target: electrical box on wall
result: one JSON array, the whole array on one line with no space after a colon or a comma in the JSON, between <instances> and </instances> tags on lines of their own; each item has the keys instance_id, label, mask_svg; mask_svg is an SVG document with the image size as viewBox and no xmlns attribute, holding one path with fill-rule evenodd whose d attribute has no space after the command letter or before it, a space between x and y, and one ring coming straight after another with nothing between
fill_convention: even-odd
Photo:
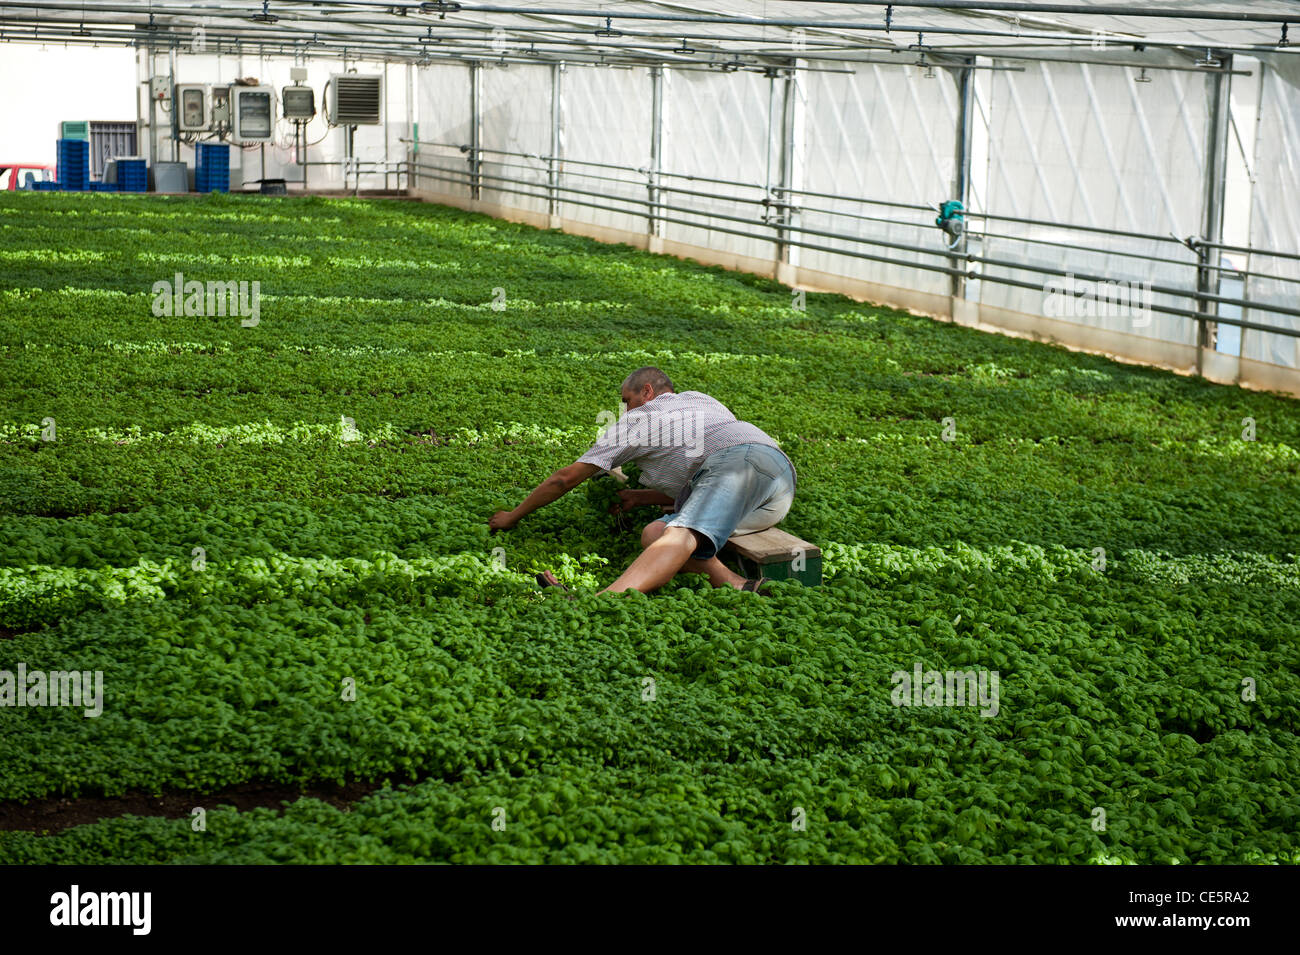
<instances>
[{"instance_id":1,"label":"electrical box on wall","mask_svg":"<svg viewBox=\"0 0 1300 955\"><path fill-rule=\"evenodd\" d=\"M154 76L149 79L150 98L154 100L161 101L167 100L170 95L171 89L171 82L169 77L165 76Z\"/></svg>"},{"instance_id":2,"label":"electrical box on wall","mask_svg":"<svg viewBox=\"0 0 1300 955\"><path fill-rule=\"evenodd\" d=\"M230 109L232 116L233 139L242 143L271 142L275 116L273 108L275 91L271 86L232 86L230 92Z\"/></svg>"},{"instance_id":3,"label":"electrical box on wall","mask_svg":"<svg viewBox=\"0 0 1300 955\"><path fill-rule=\"evenodd\" d=\"M181 132L195 132L211 129L210 106L210 94L208 86L193 84L176 84L173 100L173 106L177 129Z\"/></svg>"},{"instance_id":4,"label":"electrical box on wall","mask_svg":"<svg viewBox=\"0 0 1300 955\"><path fill-rule=\"evenodd\" d=\"M229 87L221 86L211 88L211 117L213 125L229 127L231 120L229 101Z\"/></svg>"},{"instance_id":5,"label":"electrical box on wall","mask_svg":"<svg viewBox=\"0 0 1300 955\"><path fill-rule=\"evenodd\" d=\"M305 86L288 86L281 90L282 111L284 118L299 121L311 120L316 114L313 89Z\"/></svg>"}]
</instances>

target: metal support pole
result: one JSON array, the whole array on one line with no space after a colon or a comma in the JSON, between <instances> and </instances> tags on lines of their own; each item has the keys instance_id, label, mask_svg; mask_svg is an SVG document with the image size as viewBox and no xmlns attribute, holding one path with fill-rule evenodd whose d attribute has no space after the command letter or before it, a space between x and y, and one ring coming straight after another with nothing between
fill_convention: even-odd
<instances>
[{"instance_id":1,"label":"metal support pole","mask_svg":"<svg viewBox=\"0 0 1300 955\"><path fill-rule=\"evenodd\" d=\"M176 77L176 49L174 43L169 49L168 97L172 100L170 114L170 137L172 141L172 161L180 161L179 148L180 144L177 113L178 105L174 100L174 96Z\"/></svg>"},{"instance_id":2,"label":"metal support pole","mask_svg":"<svg viewBox=\"0 0 1300 955\"><path fill-rule=\"evenodd\" d=\"M652 101L650 159L649 167L646 171L649 204L647 208L647 233L652 236L661 236L663 226L659 220L660 193L658 172L662 161L663 96L664 72L662 66L650 67Z\"/></svg>"},{"instance_id":3,"label":"metal support pole","mask_svg":"<svg viewBox=\"0 0 1300 955\"><path fill-rule=\"evenodd\" d=\"M140 86L148 87L148 80L152 72L152 54L142 49L137 49L136 63L137 75L136 105L137 109L137 130L147 133L147 150L143 153L147 158L150 169L156 164L154 117L154 102L151 93L146 94L149 101L149 115L146 123L144 110L140 98ZM145 78L140 79L142 72Z\"/></svg>"},{"instance_id":4,"label":"metal support pole","mask_svg":"<svg viewBox=\"0 0 1300 955\"><path fill-rule=\"evenodd\" d=\"M382 97L383 109L384 153L384 165L385 193L389 190L390 185L389 178L389 161L390 157L389 150L390 129L389 122L389 105L391 97L386 95ZM382 83L384 89L390 89L389 65L386 61L383 66Z\"/></svg>"},{"instance_id":5,"label":"metal support pole","mask_svg":"<svg viewBox=\"0 0 1300 955\"><path fill-rule=\"evenodd\" d=\"M548 214L552 217L558 217L560 213L560 158L563 154L562 129L562 104L563 78L565 71L564 62L553 63L551 69L552 88L550 152L548 158Z\"/></svg>"},{"instance_id":6,"label":"metal support pole","mask_svg":"<svg viewBox=\"0 0 1300 955\"><path fill-rule=\"evenodd\" d=\"M777 261L788 266L797 266L798 249L789 243L791 233L799 228L799 214L794 205L794 191L802 187L803 147L803 106L799 88L798 59L793 59L782 79L780 159L779 170L779 184L774 191L775 197L780 204L777 208Z\"/></svg>"},{"instance_id":7,"label":"metal support pole","mask_svg":"<svg viewBox=\"0 0 1300 955\"><path fill-rule=\"evenodd\" d=\"M476 200L481 198L481 158L480 153L481 115L481 67L478 61L472 61L470 65L470 93L471 97L470 110L470 150L469 157L471 198Z\"/></svg>"},{"instance_id":8,"label":"metal support pole","mask_svg":"<svg viewBox=\"0 0 1300 955\"><path fill-rule=\"evenodd\" d=\"M974 72L969 69L958 69L952 71L957 87L958 98L954 161L954 171L952 181L952 197L960 201L964 210L969 208L970 192L972 141L972 112ZM960 268L967 250L967 234L964 228L954 248L954 255L951 260L952 268ZM965 298L967 280L965 275L955 273L951 275L952 293L953 298ZM974 66L974 58L969 58L965 63Z\"/></svg>"},{"instance_id":9,"label":"metal support pole","mask_svg":"<svg viewBox=\"0 0 1300 955\"><path fill-rule=\"evenodd\" d=\"M1251 131L1254 155L1258 156L1261 131L1264 121L1264 105L1266 93L1266 85L1274 68L1262 59L1259 63L1259 79L1256 89L1256 99L1253 105L1254 126ZM1245 254L1246 272L1243 278L1241 299L1248 300L1252 291L1250 279L1254 273L1255 253L1253 249L1248 249ZM1243 326L1240 330L1238 345L1238 358L1247 358L1247 328ZM1241 308L1241 318L1246 320L1252 311L1247 305ZM1251 184L1252 207L1255 193L1256 184L1252 175ZM1248 228L1247 237L1248 247L1252 240L1253 228ZM1269 262L1268 257L1264 256L1264 261ZM1252 208L1252 227L1254 213Z\"/></svg>"},{"instance_id":10,"label":"metal support pole","mask_svg":"<svg viewBox=\"0 0 1300 955\"><path fill-rule=\"evenodd\" d=\"M406 122L407 138L413 145L407 149L407 190L411 189L413 185L411 172L415 159L418 154L418 132L415 126L415 69L409 61L405 66L406 72Z\"/></svg>"},{"instance_id":11,"label":"metal support pole","mask_svg":"<svg viewBox=\"0 0 1300 955\"><path fill-rule=\"evenodd\" d=\"M1206 76L1209 87L1209 107L1203 205L1202 238L1206 243L1221 243L1223 239L1223 207L1226 184L1230 83L1230 75L1227 71ZM1197 302L1197 311L1203 316L1197 320L1197 374L1203 374L1203 350L1214 349L1218 326L1212 319L1218 312L1217 303L1202 296ZM1198 264L1197 289L1203 295L1219 295L1220 273L1217 268L1219 253L1213 246L1197 243ZM1224 57L1226 70L1231 70L1231 56L1219 54Z\"/></svg>"}]
</instances>

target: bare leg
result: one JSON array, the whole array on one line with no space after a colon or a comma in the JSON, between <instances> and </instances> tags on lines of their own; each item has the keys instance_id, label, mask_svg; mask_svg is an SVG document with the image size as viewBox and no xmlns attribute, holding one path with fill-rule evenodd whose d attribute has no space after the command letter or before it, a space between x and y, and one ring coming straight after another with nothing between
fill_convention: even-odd
<instances>
[{"instance_id":1,"label":"bare leg","mask_svg":"<svg viewBox=\"0 0 1300 955\"><path fill-rule=\"evenodd\" d=\"M703 574L707 576L712 587L730 586L738 590L745 582L745 578L733 572L716 556L706 560L688 559L682 568L683 572ZM661 537L667 527L662 521L652 521L642 532L642 546L648 547Z\"/></svg>"},{"instance_id":2,"label":"bare leg","mask_svg":"<svg viewBox=\"0 0 1300 955\"><path fill-rule=\"evenodd\" d=\"M681 570L699 545L696 532L687 528L674 526L668 528L638 556L619 578L600 593L620 593L632 589L645 593L652 591L666 583Z\"/></svg>"}]
</instances>

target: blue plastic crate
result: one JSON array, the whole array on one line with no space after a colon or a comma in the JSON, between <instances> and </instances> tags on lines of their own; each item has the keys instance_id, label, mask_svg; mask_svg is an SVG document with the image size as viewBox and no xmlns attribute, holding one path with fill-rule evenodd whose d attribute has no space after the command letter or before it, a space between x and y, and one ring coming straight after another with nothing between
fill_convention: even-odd
<instances>
[{"instance_id":1,"label":"blue plastic crate","mask_svg":"<svg viewBox=\"0 0 1300 955\"><path fill-rule=\"evenodd\" d=\"M117 159L116 164L116 176L120 191L127 192L147 192L147 168L145 159Z\"/></svg>"},{"instance_id":2,"label":"blue plastic crate","mask_svg":"<svg viewBox=\"0 0 1300 955\"><path fill-rule=\"evenodd\" d=\"M118 186L112 183L97 182L90 182L90 191L95 192L118 192Z\"/></svg>"},{"instance_id":3,"label":"blue plastic crate","mask_svg":"<svg viewBox=\"0 0 1300 955\"><path fill-rule=\"evenodd\" d=\"M89 170L89 141L82 140L58 139L56 143L57 164L57 172L59 183L64 190L75 191L86 191L90 185Z\"/></svg>"},{"instance_id":4,"label":"blue plastic crate","mask_svg":"<svg viewBox=\"0 0 1300 955\"><path fill-rule=\"evenodd\" d=\"M229 192L229 153L230 149L228 144L200 143L196 145L195 187L197 192Z\"/></svg>"}]
</instances>

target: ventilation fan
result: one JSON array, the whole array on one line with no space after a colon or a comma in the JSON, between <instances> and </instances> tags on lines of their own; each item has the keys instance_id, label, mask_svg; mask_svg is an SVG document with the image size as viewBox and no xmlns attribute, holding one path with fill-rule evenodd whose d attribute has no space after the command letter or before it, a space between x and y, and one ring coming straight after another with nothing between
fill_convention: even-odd
<instances>
[{"instance_id":1,"label":"ventilation fan","mask_svg":"<svg viewBox=\"0 0 1300 955\"><path fill-rule=\"evenodd\" d=\"M381 123L382 87L382 75L333 74L329 81L326 102L328 124L334 126L377 125Z\"/></svg>"}]
</instances>

